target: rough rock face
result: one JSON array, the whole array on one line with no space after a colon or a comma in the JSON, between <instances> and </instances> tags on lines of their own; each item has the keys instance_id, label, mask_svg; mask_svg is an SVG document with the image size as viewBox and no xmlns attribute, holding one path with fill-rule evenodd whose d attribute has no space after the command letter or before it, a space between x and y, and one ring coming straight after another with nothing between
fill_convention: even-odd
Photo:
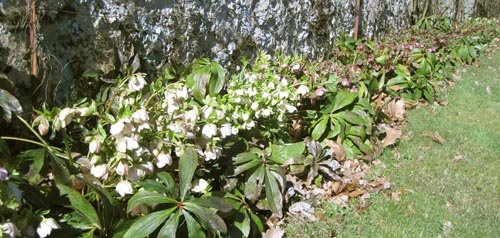
<instances>
[{"instance_id":1,"label":"rough rock face","mask_svg":"<svg viewBox=\"0 0 500 238\"><path fill-rule=\"evenodd\" d=\"M330 1L316 0L213 0L209 1L191 0L47 0L38 2L37 8L39 19L38 33L40 59L43 66L38 77L45 79L44 87L55 89L57 97L55 101L63 102L69 95L74 81L79 78L85 69L98 69L112 76L118 72L123 72L134 59L141 64L140 70L154 75L165 63L188 62L195 57L210 57L222 63L228 68L238 62L240 56L254 53L259 49L283 52L289 54L301 55L311 58L323 56L329 50L334 39L344 33L350 34L354 23L355 1L335 0ZM23 71L27 71L26 21L27 11L26 1L12 0L0 0L0 68L3 72L7 66ZM369 37L401 29L409 23L411 16L414 12L412 0L365 0L362 6L361 34ZM458 1L444 0L433 0L436 7L430 7L429 13L441 13L461 19L472 15L477 0L462 0ZM426 0L420 0L419 8L424 9Z\"/></svg>"}]
</instances>

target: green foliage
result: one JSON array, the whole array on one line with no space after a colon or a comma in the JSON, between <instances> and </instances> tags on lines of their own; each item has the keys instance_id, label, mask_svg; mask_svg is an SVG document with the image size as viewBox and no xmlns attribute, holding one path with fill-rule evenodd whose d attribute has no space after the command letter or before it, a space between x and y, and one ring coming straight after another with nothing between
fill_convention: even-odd
<instances>
[{"instance_id":1,"label":"green foliage","mask_svg":"<svg viewBox=\"0 0 500 238\"><path fill-rule=\"evenodd\" d=\"M197 166L197 162L198 158L194 150L188 148L181 157L179 163L179 175L180 181L179 190L179 194L173 192L173 188L168 187L173 180L169 174L163 173L159 174L158 179L162 182L150 180L150 184L154 184L155 191L149 191L145 186L145 190L141 190L131 197L128 203L127 210L129 213L135 208L141 205L146 205L150 207L155 207L161 204L167 205L162 210L151 213L142 217L135 221L126 233L124 237L146 237L154 232L163 224L162 228L157 232L157 237L175 237L177 233L182 233L182 226L185 222L184 232L186 228L188 237L205 237L204 230L214 235L227 232L227 227L223 219L215 212L212 209L226 213L231 211L231 205L222 198L211 196L198 198L191 196L187 196L189 188ZM187 237L185 233L179 237ZM180 223L182 219L184 222Z\"/></svg>"},{"instance_id":2,"label":"green foliage","mask_svg":"<svg viewBox=\"0 0 500 238\"><path fill-rule=\"evenodd\" d=\"M193 95L196 100L202 101L207 94L213 97L214 96L221 92L223 88L226 81L226 72L224 68L219 64L208 59L204 58L205 59L196 59L191 66L191 71L188 75L186 79L186 83L187 87L193 91Z\"/></svg>"},{"instance_id":3,"label":"green foliage","mask_svg":"<svg viewBox=\"0 0 500 238\"><path fill-rule=\"evenodd\" d=\"M221 65L208 59L197 59L182 72L167 67L156 80L136 71L140 68L136 56L128 67L128 74L108 82L93 99L85 98L66 108L41 108L31 125L19 117L37 140L0 136L0 167L2 172L0 214L2 225L12 220L22 230L57 220L49 232L65 237L260 237L266 228L264 218L280 218L292 203L299 202L303 197L294 194L290 184L297 183L321 187L323 181L340 180L342 163L347 159L361 158L381 149L380 135L389 133L378 129L377 125L400 123L387 109L389 103L402 99L414 102L436 100L436 89L442 80L449 80L456 66L473 63L500 31L494 20L474 20L458 28L450 20L432 17L423 20L407 33L377 40L356 40L342 35L335 44L331 58L322 62L310 62L297 57L259 53L253 61L244 62L240 71L229 76ZM1 104L3 112L19 111L12 98L0 91L10 102ZM11 141L28 143L34 146L20 152L9 147ZM84 73L85 78L102 78L102 72L89 70Z\"/></svg>"}]
</instances>

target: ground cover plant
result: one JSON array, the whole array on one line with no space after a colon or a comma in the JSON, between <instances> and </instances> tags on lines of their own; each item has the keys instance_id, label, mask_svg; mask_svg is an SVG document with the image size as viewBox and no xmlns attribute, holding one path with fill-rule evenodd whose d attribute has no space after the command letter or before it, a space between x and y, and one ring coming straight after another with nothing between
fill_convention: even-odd
<instances>
[{"instance_id":1,"label":"ground cover plant","mask_svg":"<svg viewBox=\"0 0 500 238\"><path fill-rule=\"evenodd\" d=\"M313 207L322 200L346 201L369 192L388 188L382 178L370 179L366 176L369 169L367 162L401 137L400 125L404 120L405 105L436 101L436 89L449 80L455 67L470 63L483 52L499 33L498 22L494 20L476 19L455 27L449 19L429 17L422 20L407 33L390 39L355 41L345 36L336 42L330 59L310 62L299 58L260 52L254 60L243 62L238 71L230 75L221 65L208 59L198 59L185 68L165 68L161 77L150 79L133 66L120 77L102 87L95 98L83 98L65 108L40 108L31 122L18 118L32 134L34 138L0 137L1 198L0 211L3 237L29 236L100 237L271 237L280 236L282 218L287 214L309 220L317 219ZM18 111L17 104L0 101L4 115ZM31 145L27 150L11 150L13 142ZM84 76L99 80L100 74L90 70ZM1 99L15 100L2 90Z\"/></svg>"},{"instance_id":2,"label":"ground cover plant","mask_svg":"<svg viewBox=\"0 0 500 238\"><path fill-rule=\"evenodd\" d=\"M441 95L442 100L449 103L445 106L432 106L422 107L408 112L404 136L395 148L383 152L377 165L372 167L371 176L382 175L391 182L391 190L352 202L346 206L327 201L316 212L324 215L315 222L305 223L295 218L290 218L286 228L287 237L477 237L500 237L500 230L497 225L500 218L500 212L497 208L500 202L500 181L498 157L500 150L500 125L497 119L500 115L500 53L497 41L494 51L481 57L478 64L458 70L452 88ZM369 208L364 207L369 203Z\"/></svg>"}]
</instances>

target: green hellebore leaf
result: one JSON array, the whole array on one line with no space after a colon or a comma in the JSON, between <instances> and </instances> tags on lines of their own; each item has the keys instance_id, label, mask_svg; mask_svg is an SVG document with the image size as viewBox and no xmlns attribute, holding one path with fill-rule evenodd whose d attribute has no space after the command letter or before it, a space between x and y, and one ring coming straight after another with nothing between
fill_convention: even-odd
<instances>
[{"instance_id":1,"label":"green hellebore leaf","mask_svg":"<svg viewBox=\"0 0 500 238\"><path fill-rule=\"evenodd\" d=\"M161 229L158 234L158 238L174 238L176 237L176 233L178 226L180 218L181 212L179 209L177 212L171 215L170 216Z\"/></svg>"},{"instance_id":2,"label":"green hellebore leaf","mask_svg":"<svg viewBox=\"0 0 500 238\"><path fill-rule=\"evenodd\" d=\"M177 203L177 201L162 194L161 194L154 192L145 190L141 190L132 196L128 202L127 208L127 212L131 212L136 206L142 205L155 206L162 203Z\"/></svg>"},{"instance_id":3,"label":"green hellebore leaf","mask_svg":"<svg viewBox=\"0 0 500 238\"><path fill-rule=\"evenodd\" d=\"M190 214L190 213L184 210L182 211L188 230L188 234L190 238L205 238L206 236L202 229L200 225Z\"/></svg>"},{"instance_id":4,"label":"green hellebore leaf","mask_svg":"<svg viewBox=\"0 0 500 238\"><path fill-rule=\"evenodd\" d=\"M283 196L280 188L277 179L271 171L267 170L265 174L265 187L266 197L269 203L272 212L276 214L280 217L282 216Z\"/></svg>"},{"instance_id":5,"label":"green hellebore leaf","mask_svg":"<svg viewBox=\"0 0 500 238\"><path fill-rule=\"evenodd\" d=\"M296 160L296 159L300 158L305 150L305 143L303 142L299 142L295 143L282 145L271 145L272 154L271 155L269 159L280 164L282 164L292 159Z\"/></svg>"},{"instance_id":6,"label":"green hellebore leaf","mask_svg":"<svg viewBox=\"0 0 500 238\"><path fill-rule=\"evenodd\" d=\"M184 152L179 161L179 165L180 187L180 200L184 200L185 196L187 193L191 184L192 179L196 169L198 165L198 157L196 153L192 148L187 148Z\"/></svg>"},{"instance_id":7,"label":"green hellebore leaf","mask_svg":"<svg viewBox=\"0 0 500 238\"><path fill-rule=\"evenodd\" d=\"M92 205L79 193L75 191L71 188L67 186L62 184L58 184L57 186L60 191L61 195L67 195L73 209L81 216L91 225L96 228L101 229L100 222L99 218L96 211Z\"/></svg>"},{"instance_id":8,"label":"green hellebore leaf","mask_svg":"<svg viewBox=\"0 0 500 238\"><path fill-rule=\"evenodd\" d=\"M327 128L328 120L329 122L329 117L324 116L318 123L317 123L312 132L311 135L314 140L319 140Z\"/></svg>"},{"instance_id":9,"label":"green hellebore leaf","mask_svg":"<svg viewBox=\"0 0 500 238\"><path fill-rule=\"evenodd\" d=\"M209 209L190 202L186 202L185 205L185 210L186 210L192 213L202 221L206 223L210 226L209 228L222 233L226 233L227 231L227 227L223 219L216 214L216 213Z\"/></svg>"},{"instance_id":10,"label":"green hellebore leaf","mask_svg":"<svg viewBox=\"0 0 500 238\"><path fill-rule=\"evenodd\" d=\"M332 112L335 112L339 110L352 104L358 97L358 95L357 94L345 91L340 91L336 94L335 99L334 106L332 110Z\"/></svg>"},{"instance_id":11,"label":"green hellebore leaf","mask_svg":"<svg viewBox=\"0 0 500 238\"><path fill-rule=\"evenodd\" d=\"M163 210L151 213L141 218L134 222L128 231L125 233L124 238L139 238L146 237L152 233L170 216L174 209L178 209L176 207L169 210Z\"/></svg>"}]
</instances>

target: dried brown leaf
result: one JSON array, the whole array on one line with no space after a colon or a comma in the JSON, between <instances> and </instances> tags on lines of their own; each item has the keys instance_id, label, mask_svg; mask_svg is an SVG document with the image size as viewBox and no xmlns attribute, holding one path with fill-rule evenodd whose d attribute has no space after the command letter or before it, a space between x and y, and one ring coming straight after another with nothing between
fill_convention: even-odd
<instances>
[{"instance_id":1,"label":"dried brown leaf","mask_svg":"<svg viewBox=\"0 0 500 238\"><path fill-rule=\"evenodd\" d=\"M384 148L388 146L392 145L396 143L397 139L401 138L402 134L402 131L397 129L395 129L387 126L385 127L386 137L383 139L382 144L382 145Z\"/></svg>"},{"instance_id":2,"label":"dried brown leaf","mask_svg":"<svg viewBox=\"0 0 500 238\"><path fill-rule=\"evenodd\" d=\"M422 131L421 136L427 137L430 137L433 141L438 143L441 144L445 144L446 142L446 141L437 131L433 133L431 132L423 132Z\"/></svg>"},{"instance_id":3,"label":"dried brown leaf","mask_svg":"<svg viewBox=\"0 0 500 238\"><path fill-rule=\"evenodd\" d=\"M327 145L333 152L337 161L341 161L340 162L345 160L345 151L342 144L340 140L338 138L337 142L334 142L330 140L325 140Z\"/></svg>"},{"instance_id":4,"label":"dried brown leaf","mask_svg":"<svg viewBox=\"0 0 500 238\"><path fill-rule=\"evenodd\" d=\"M264 233L262 235L263 238L282 238L284 235L284 230L277 228L270 228Z\"/></svg>"},{"instance_id":5,"label":"dried brown leaf","mask_svg":"<svg viewBox=\"0 0 500 238\"><path fill-rule=\"evenodd\" d=\"M401 192L391 192L390 195L391 195L391 199L394 201L399 202L401 199Z\"/></svg>"},{"instance_id":6,"label":"dried brown leaf","mask_svg":"<svg viewBox=\"0 0 500 238\"><path fill-rule=\"evenodd\" d=\"M348 194L350 198L355 198L360 196L364 194L365 192L365 191L361 189L357 189L353 191Z\"/></svg>"},{"instance_id":7,"label":"dried brown leaf","mask_svg":"<svg viewBox=\"0 0 500 238\"><path fill-rule=\"evenodd\" d=\"M454 157L453 162L457 162L468 159L460 153L458 152L457 152Z\"/></svg>"},{"instance_id":8,"label":"dried brown leaf","mask_svg":"<svg viewBox=\"0 0 500 238\"><path fill-rule=\"evenodd\" d=\"M390 102L389 102L385 109L385 111L386 115L390 117L393 121L404 121L405 105L404 101L402 100L394 100Z\"/></svg>"}]
</instances>

